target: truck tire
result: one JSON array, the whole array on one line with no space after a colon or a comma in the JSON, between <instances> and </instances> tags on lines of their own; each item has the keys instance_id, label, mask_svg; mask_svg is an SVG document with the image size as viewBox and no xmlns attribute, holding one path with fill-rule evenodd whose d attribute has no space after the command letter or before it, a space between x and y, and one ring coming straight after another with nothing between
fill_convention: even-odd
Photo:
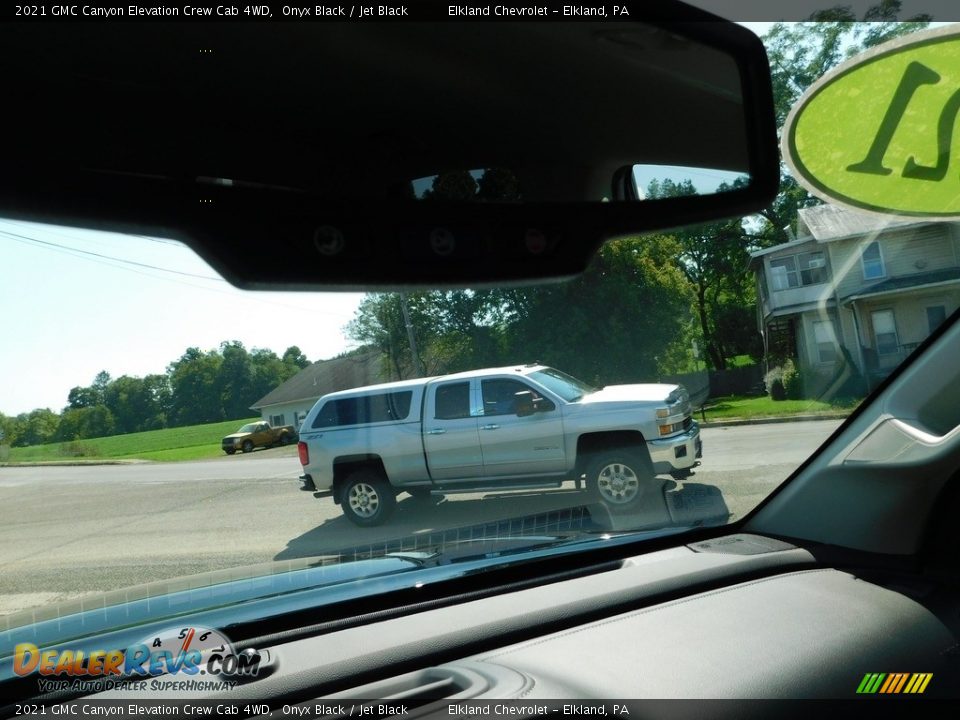
<instances>
[{"instance_id":1,"label":"truck tire","mask_svg":"<svg viewBox=\"0 0 960 720\"><path fill-rule=\"evenodd\" d=\"M649 461L640 450L629 448L601 450L587 463L586 480L587 491L594 500L602 503L612 510L623 510L635 508L655 485L655 478Z\"/></svg>"},{"instance_id":2,"label":"truck tire","mask_svg":"<svg viewBox=\"0 0 960 720\"><path fill-rule=\"evenodd\" d=\"M379 526L388 520L394 509L396 502L394 490L379 472L368 469L361 469L349 474L340 491L340 504L345 516L353 523L362 527Z\"/></svg>"},{"instance_id":3,"label":"truck tire","mask_svg":"<svg viewBox=\"0 0 960 720\"><path fill-rule=\"evenodd\" d=\"M254 447L253 443L249 440L245 440L242 444L241 448L243 453L248 453L253 451Z\"/></svg>"},{"instance_id":4,"label":"truck tire","mask_svg":"<svg viewBox=\"0 0 960 720\"><path fill-rule=\"evenodd\" d=\"M235 454L236 450L235 448L225 448L224 450L226 454L231 455Z\"/></svg>"},{"instance_id":5,"label":"truck tire","mask_svg":"<svg viewBox=\"0 0 960 720\"><path fill-rule=\"evenodd\" d=\"M281 446L285 446L289 444L292 439L288 433L284 433L280 435L279 443Z\"/></svg>"}]
</instances>

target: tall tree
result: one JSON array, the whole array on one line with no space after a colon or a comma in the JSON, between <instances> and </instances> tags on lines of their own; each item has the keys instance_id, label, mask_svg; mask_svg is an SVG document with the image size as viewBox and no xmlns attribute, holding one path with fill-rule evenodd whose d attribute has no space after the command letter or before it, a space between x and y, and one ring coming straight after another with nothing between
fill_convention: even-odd
<instances>
[{"instance_id":1,"label":"tall tree","mask_svg":"<svg viewBox=\"0 0 960 720\"><path fill-rule=\"evenodd\" d=\"M240 341L222 342L220 348L221 360L218 369L217 386L225 419L237 419L247 417L250 413L249 406L258 399L254 383L254 369L249 353Z\"/></svg>"},{"instance_id":2,"label":"tall tree","mask_svg":"<svg viewBox=\"0 0 960 720\"><path fill-rule=\"evenodd\" d=\"M290 376L309 366L311 363L303 353L298 346L294 345L287 348L284 352L281 359L284 365L296 369L292 371Z\"/></svg>"},{"instance_id":3,"label":"tall tree","mask_svg":"<svg viewBox=\"0 0 960 720\"><path fill-rule=\"evenodd\" d=\"M214 422L226 419L222 404L219 383L219 369L222 358L216 350L205 353L195 346L187 349L181 357L168 366L172 394L173 424L180 425Z\"/></svg>"},{"instance_id":4,"label":"tall tree","mask_svg":"<svg viewBox=\"0 0 960 720\"><path fill-rule=\"evenodd\" d=\"M569 282L507 291L501 296L501 311L505 321L506 362L544 362L600 385L655 379L663 367L663 360L685 342L690 303L689 284L669 259L680 250L669 236L618 239L605 244L583 275Z\"/></svg>"}]
</instances>

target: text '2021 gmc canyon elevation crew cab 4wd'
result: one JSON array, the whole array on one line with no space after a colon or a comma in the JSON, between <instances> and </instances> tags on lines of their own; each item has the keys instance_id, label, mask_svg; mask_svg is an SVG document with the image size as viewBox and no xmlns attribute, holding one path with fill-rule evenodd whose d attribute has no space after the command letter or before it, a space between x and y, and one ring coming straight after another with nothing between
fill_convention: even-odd
<instances>
[{"instance_id":1,"label":"text '2021 gmc canyon elevation crew cab 4wd'","mask_svg":"<svg viewBox=\"0 0 960 720\"><path fill-rule=\"evenodd\" d=\"M530 365L483 370L377 385L329 394L319 399L302 424L299 450L306 489L329 490L350 520L359 525L377 525L388 519L398 493L404 491L416 497L429 497L431 493L477 492L527 488L558 488L568 479L613 510L633 508L657 484L654 475L668 473L682 478L697 464L702 451L698 425L692 420L690 399L683 386L663 384L618 385L598 389L550 367Z\"/></svg>"}]
</instances>

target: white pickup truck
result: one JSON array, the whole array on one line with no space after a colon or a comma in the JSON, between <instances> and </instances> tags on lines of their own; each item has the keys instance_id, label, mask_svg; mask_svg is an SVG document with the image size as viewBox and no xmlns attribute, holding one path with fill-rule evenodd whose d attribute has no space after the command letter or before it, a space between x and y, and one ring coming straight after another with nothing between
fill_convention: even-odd
<instances>
[{"instance_id":1,"label":"white pickup truck","mask_svg":"<svg viewBox=\"0 0 960 720\"><path fill-rule=\"evenodd\" d=\"M560 488L563 481L571 481L613 510L630 508L662 484L654 479L659 473L685 477L703 454L697 425L692 419L689 397L683 386L663 384L618 385L598 389L542 364L482 370L371 386L329 394L319 399L301 425L299 451L304 489L330 491L348 519L360 526L380 525L390 517L398 492L424 498L439 494L531 488Z\"/></svg>"}]
</instances>

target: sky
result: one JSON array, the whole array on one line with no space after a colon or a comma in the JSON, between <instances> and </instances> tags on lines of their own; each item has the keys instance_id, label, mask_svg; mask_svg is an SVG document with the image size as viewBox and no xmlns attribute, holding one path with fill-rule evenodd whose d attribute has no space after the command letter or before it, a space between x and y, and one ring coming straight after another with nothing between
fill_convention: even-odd
<instances>
[{"instance_id":1,"label":"sky","mask_svg":"<svg viewBox=\"0 0 960 720\"><path fill-rule=\"evenodd\" d=\"M311 361L330 357L357 345L346 338L342 329L353 317L362 295L355 293L285 293L241 291L228 284L189 248L173 241L0 220L0 412L10 416L44 406L60 412L72 387L90 385L98 371L105 370L113 376L161 373L190 346L213 350L223 341L239 340L248 348L268 348L281 355L288 346L297 345ZM101 256L79 254L78 250Z\"/></svg>"}]
</instances>

